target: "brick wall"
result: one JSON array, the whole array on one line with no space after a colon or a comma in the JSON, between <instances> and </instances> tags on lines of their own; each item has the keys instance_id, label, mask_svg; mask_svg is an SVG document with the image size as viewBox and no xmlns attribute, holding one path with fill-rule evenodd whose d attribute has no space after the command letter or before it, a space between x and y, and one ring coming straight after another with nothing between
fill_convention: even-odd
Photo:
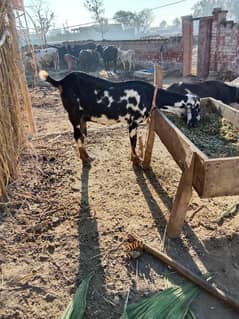
<instances>
[{"instance_id":1,"label":"brick wall","mask_svg":"<svg viewBox=\"0 0 239 319\"><path fill-rule=\"evenodd\" d=\"M210 71L221 72L232 72L235 76L239 76L239 23L235 23L231 21L226 20L227 11L223 11L219 9L215 9L213 13L212 30L210 52L210 65L209 67Z\"/></svg>"},{"instance_id":2,"label":"brick wall","mask_svg":"<svg viewBox=\"0 0 239 319\"><path fill-rule=\"evenodd\" d=\"M136 58L136 63L143 67L152 67L156 62L166 67L171 67L175 66L176 68L181 69L183 60L183 54L182 37L171 37L166 39L160 39L138 40L130 40L108 41L97 41L96 44L106 45L113 45L120 48L124 50L131 49L135 50ZM82 42L73 42L76 43L84 43Z\"/></svg>"}]
</instances>

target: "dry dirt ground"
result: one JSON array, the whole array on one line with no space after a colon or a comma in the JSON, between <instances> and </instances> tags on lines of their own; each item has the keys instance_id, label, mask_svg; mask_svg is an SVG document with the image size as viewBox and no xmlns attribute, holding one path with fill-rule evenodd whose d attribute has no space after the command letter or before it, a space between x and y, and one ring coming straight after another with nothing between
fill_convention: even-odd
<instances>
[{"instance_id":1,"label":"dry dirt ground","mask_svg":"<svg viewBox=\"0 0 239 319\"><path fill-rule=\"evenodd\" d=\"M144 253L137 260L126 260L124 250L128 232L135 232L145 241L158 249L162 249L162 239L180 176L179 169L159 139L156 140L152 160L152 169L148 171L133 169L130 160L130 151L127 127L122 125L108 127L90 124L87 142L88 151L95 159L90 169L82 167L76 152L70 124L61 104L58 92L51 88L31 89L34 115L38 132L23 151L18 179L9 186L8 204L0 204L1 218L1 291L0 316L5 319L32 318L58 318L70 300L80 281L91 271L96 271L88 292L86 319L118 319L123 310L126 297L129 290L129 302L140 300L166 287L167 279L177 284L183 280L171 269L154 258ZM239 214L233 214L218 224L219 217L232 206L239 202L239 197L230 197L201 200L194 191L181 239L165 239L165 252L177 261L196 273L214 273L214 284L239 302ZM191 306L198 319L239 319L239 314L202 291ZM145 126L141 130L145 135Z\"/></svg>"}]
</instances>

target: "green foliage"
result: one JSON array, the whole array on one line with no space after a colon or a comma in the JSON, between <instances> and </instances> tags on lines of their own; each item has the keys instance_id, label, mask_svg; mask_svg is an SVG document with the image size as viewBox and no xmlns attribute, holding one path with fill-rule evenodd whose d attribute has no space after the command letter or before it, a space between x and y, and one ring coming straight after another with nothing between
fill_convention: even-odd
<instances>
[{"instance_id":1,"label":"green foliage","mask_svg":"<svg viewBox=\"0 0 239 319\"><path fill-rule=\"evenodd\" d=\"M125 11L121 10L116 12L114 15L113 19L118 22L124 25L125 26L129 26L133 27L138 31L136 32L140 32L144 33L148 27L149 27L153 20L153 15L151 10L149 9L144 9L138 12Z\"/></svg>"},{"instance_id":2,"label":"green foliage","mask_svg":"<svg viewBox=\"0 0 239 319\"><path fill-rule=\"evenodd\" d=\"M122 10L118 11L114 14L113 19L118 22L124 25L125 26L132 26L134 22L134 18L135 14L134 13L130 11L125 11Z\"/></svg>"},{"instance_id":3,"label":"green foliage","mask_svg":"<svg viewBox=\"0 0 239 319\"><path fill-rule=\"evenodd\" d=\"M160 22L159 27L163 29L165 29L167 26L167 21L164 20Z\"/></svg>"},{"instance_id":4,"label":"green foliage","mask_svg":"<svg viewBox=\"0 0 239 319\"><path fill-rule=\"evenodd\" d=\"M198 287L191 283L186 283L177 287L171 287L166 289L161 292L157 293L141 302L135 303L128 305L127 309L123 314L120 319L185 319L191 319L195 316L189 311L189 307L193 300L197 295L199 291Z\"/></svg>"},{"instance_id":5,"label":"green foliage","mask_svg":"<svg viewBox=\"0 0 239 319\"><path fill-rule=\"evenodd\" d=\"M78 288L72 301L69 303L62 316L61 319L83 319L86 307L86 300L89 283L93 276L94 276L94 272L91 272L87 277L87 278L83 280Z\"/></svg>"}]
</instances>

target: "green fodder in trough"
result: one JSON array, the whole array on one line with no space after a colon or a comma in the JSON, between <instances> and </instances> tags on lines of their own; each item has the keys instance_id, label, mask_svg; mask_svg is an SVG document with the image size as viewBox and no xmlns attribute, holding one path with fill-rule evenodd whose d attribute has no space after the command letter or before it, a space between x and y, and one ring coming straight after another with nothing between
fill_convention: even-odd
<instances>
[{"instance_id":1,"label":"green fodder in trough","mask_svg":"<svg viewBox=\"0 0 239 319\"><path fill-rule=\"evenodd\" d=\"M201 121L197 125L197 127L191 128L187 127L184 119L172 114L167 113L167 116L193 143L196 146L210 158L239 156L239 129L235 128L231 123L217 113L212 111L202 110L201 115Z\"/></svg>"}]
</instances>

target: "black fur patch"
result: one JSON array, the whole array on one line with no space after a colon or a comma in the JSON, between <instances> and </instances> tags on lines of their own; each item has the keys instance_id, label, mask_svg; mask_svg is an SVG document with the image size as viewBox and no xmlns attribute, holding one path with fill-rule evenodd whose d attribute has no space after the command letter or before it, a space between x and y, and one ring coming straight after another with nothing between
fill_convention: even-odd
<instances>
[{"instance_id":1,"label":"black fur patch","mask_svg":"<svg viewBox=\"0 0 239 319\"><path fill-rule=\"evenodd\" d=\"M135 97L129 97L128 99L128 103L131 104L133 104L135 107L137 105L137 101Z\"/></svg>"}]
</instances>

